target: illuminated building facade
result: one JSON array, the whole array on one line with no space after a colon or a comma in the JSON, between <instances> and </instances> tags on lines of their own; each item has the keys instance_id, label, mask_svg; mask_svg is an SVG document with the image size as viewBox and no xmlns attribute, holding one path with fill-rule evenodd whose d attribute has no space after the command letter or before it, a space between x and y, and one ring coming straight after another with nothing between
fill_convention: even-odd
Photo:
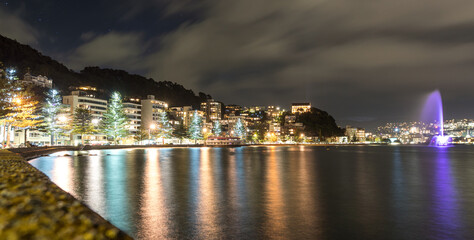
<instances>
[{"instance_id":1,"label":"illuminated building facade","mask_svg":"<svg viewBox=\"0 0 474 240\"><path fill-rule=\"evenodd\" d=\"M347 136L351 142L355 137L356 141L365 141L366 137L365 129L364 128L360 128L354 127L347 125L346 127L345 136Z\"/></svg>"},{"instance_id":2,"label":"illuminated building facade","mask_svg":"<svg viewBox=\"0 0 474 240\"><path fill-rule=\"evenodd\" d=\"M206 102L202 102L201 105L201 111L203 111L205 115L207 123L208 122L215 121L215 120L219 120L223 117L221 117L222 105L220 102L215 101L212 99L208 99Z\"/></svg>"},{"instance_id":3,"label":"illuminated building facade","mask_svg":"<svg viewBox=\"0 0 474 240\"><path fill-rule=\"evenodd\" d=\"M242 111L242 107L238 105L228 105L224 107L226 108L225 109L224 118L226 119L231 116L239 116Z\"/></svg>"},{"instance_id":4,"label":"illuminated building facade","mask_svg":"<svg viewBox=\"0 0 474 240\"><path fill-rule=\"evenodd\" d=\"M74 112L77 107L86 109L90 110L95 122L96 121L100 120L107 109L107 100L100 99L96 98L95 94L91 92L82 90L71 91L71 95L63 96L63 104L69 105L71 114L74 114Z\"/></svg>"},{"instance_id":5,"label":"illuminated building facade","mask_svg":"<svg viewBox=\"0 0 474 240\"><path fill-rule=\"evenodd\" d=\"M159 116L160 112L166 111L168 107L167 103L163 101L156 100L154 95L149 95L148 94L147 99L142 99L141 102L141 122L142 128L147 130L153 127L155 123L156 125L156 121L159 120Z\"/></svg>"},{"instance_id":6,"label":"illuminated building facade","mask_svg":"<svg viewBox=\"0 0 474 240\"><path fill-rule=\"evenodd\" d=\"M91 112L92 118L92 122L95 127L98 127L99 123L107 109L107 100L96 98L95 92L96 88L84 87L79 87L78 90L72 91L70 96L63 96L63 104L70 106L70 113L73 117L76 108L80 108L87 109ZM92 144L103 143L107 142L107 137L104 135L86 135L84 137L85 143ZM73 135L71 141L72 139L72 144L76 145L82 142L80 135Z\"/></svg>"},{"instance_id":7,"label":"illuminated building facade","mask_svg":"<svg viewBox=\"0 0 474 240\"><path fill-rule=\"evenodd\" d=\"M291 110L292 114L303 113L310 112L311 110L311 103L292 103L292 105Z\"/></svg>"},{"instance_id":8,"label":"illuminated building facade","mask_svg":"<svg viewBox=\"0 0 474 240\"><path fill-rule=\"evenodd\" d=\"M132 133L130 134L135 134L140 130L141 122L141 106L140 99L138 98L128 98L130 99L126 99L123 103L124 109L124 111L129 120L129 122L127 125L128 130Z\"/></svg>"},{"instance_id":9,"label":"illuminated building facade","mask_svg":"<svg viewBox=\"0 0 474 240\"><path fill-rule=\"evenodd\" d=\"M194 111L192 108L192 106L184 106L182 107L174 107L170 108L170 114L173 118L181 123L185 126L189 126L190 123L193 115ZM202 116L205 115L200 111L197 112Z\"/></svg>"},{"instance_id":10,"label":"illuminated building facade","mask_svg":"<svg viewBox=\"0 0 474 240\"><path fill-rule=\"evenodd\" d=\"M37 75L39 76L34 76L29 73L29 72L24 75L23 83L26 84L31 84L39 86L46 88L50 88L51 89L53 85L53 81L45 76Z\"/></svg>"}]
</instances>

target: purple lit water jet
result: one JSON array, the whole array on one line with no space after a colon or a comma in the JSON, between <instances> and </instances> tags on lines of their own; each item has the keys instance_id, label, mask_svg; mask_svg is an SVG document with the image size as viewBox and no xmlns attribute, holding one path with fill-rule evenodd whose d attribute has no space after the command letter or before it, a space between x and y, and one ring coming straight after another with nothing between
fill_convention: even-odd
<instances>
[{"instance_id":1,"label":"purple lit water jet","mask_svg":"<svg viewBox=\"0 0 474 240\"><path fill-rule=\"evenodd\" d=\"M450 140L450 136L444 136L444 124L443 107L441 94L439 90L435 90L429 95L425 103L422 113L422 121L429 123L430 122L438 123L439 127L438 135L433 137L430 143L432 145L441 146L445 146L449 144Z\"/></svg>"},{"instance_id":2,"label":"purple lit water jet","mask_svg":"<svg viewBox=\"0 0 474 240\"><path fill-rule=\"evenodd\" d=\"M434 92L430 93L425 103L422 113L422 121L427 122L432 122L436 123L436 121L439 125L439 135L444 136L444 129L443 125L444 121L443 112L442 98L440 93L439 90L435 90Z\"/></svg>"}]
</instances>

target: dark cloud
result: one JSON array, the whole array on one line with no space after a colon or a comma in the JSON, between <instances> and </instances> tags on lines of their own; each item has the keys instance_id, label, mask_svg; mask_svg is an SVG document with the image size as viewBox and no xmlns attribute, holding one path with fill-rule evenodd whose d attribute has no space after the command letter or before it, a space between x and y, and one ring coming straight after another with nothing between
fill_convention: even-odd
<instances>
[{"instance_id":1,"label":"dark cloud","mask_svg":"<svg viewBox=\"0 0 474 240\"><path fill-rule=\"evenodd\" d=\"M140 68L140 64L143 53L146 46L144 46L141 35L136 33L125 33L111 32L106 34L96 36L94 33L85 33L81 35L82 39L87 41L72 52L67 58L68 65L77 70L81 69L85 66L96 66L113 67L132 70L136 70Z\"/></svg>"},{"instance_id":2,"label":"dark cloud","mask_svg":"<svg viewBox=\"0 0 474 240\"><path fill-rule=\"evenodd\" d=\"M474 84L466 81L466 77L473 75L472 66L474 46L471 31L474 21L474 4L469 1L339 1L258 1L245 0L241 1L212 1L201 22L183 25L162 39L163 49L150 57L150 65L158 66L149 73L152 77L182 82L200 90L209 92L224 101L242 104L288 104L293 101L312 101L314 105L324 107L342 120L384 119L389 115L400 120L410 118L414 120L412 106L418 105L420 96L436 88L449 91L453 78L472 88ZM456 94L466 95L467 90L457 88Z\"/></svg>"},{"instance_id":3,"label":"dark cloud","mask_svg":"<svg viewBox=\"0 0 474 240\"><path fill-rule=\"evenodd\" d=\"M474 97L471 92L474 86L474 28L474 2L467 0L442 1L438 0L378 0L292 0L244 0L234 1L224 0L182 1L160 0L152 1L139 0L135 1L118 1L108 8L94 10L91 15L98 19L86 19L89 25L82 27L69 51L57 55L71 67L78 69L88 65L95 65L120 68L137 73L141 73L158 80L166 80L178 82L196 91L203 91L226 103L249 105L281 105L287 108L291 102L306 101L333 114L340 124L354 123L366 126L392 120L416 120L424 96L435 89L440 89L444 97L446 117L474 117L472 104ZM17 35L30 42L37 38L24 34L32 29L18 18L14 18L21 30ZM90 23L96 21L104 29L94 28ZM105 1L98 1L97 6L106 6ZM98 21L100 15L108 16ZM13 15L1 14L0 18Z\"/></svg>"},{"instance_id":4,"label":"dark cloud","mask_svg":"<svg viewBox=\"0 0 474 240\"><path fill-rule=\"evenodd\" d=\"M38 43L37 39L39 34L36 29L22 19L20 16L21 11L16 11L13 13L8 12L0 8L0 33L5 36L18 41L24 44L36 45Z\"/></svg>"}]
</instances>

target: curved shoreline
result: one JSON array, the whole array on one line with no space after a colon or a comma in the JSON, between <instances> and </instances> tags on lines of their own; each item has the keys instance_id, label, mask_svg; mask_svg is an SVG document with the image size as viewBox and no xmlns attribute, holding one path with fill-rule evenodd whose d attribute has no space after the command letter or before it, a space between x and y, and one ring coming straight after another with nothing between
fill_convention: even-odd
<instances>
[{"instance_id":1,"label":"curved shoreline","mask_svg":"<svg viewBox=\"0 0 474 240\"><path fill-rule=\"evenodd\" d=\"M60 188L55 184L43 173L29 164L25 159L18 154L5 150L0 150L0 239L113 239L132 239L129 235L116 227L88 207Z\"/></svg>"},{"instance_id":2,"label":"curved shoreline","mask_svg":"<svg viewBox=\"0 0 474 240\"><path fill-rule=\"evenodd\" d=\"M180 147L201 147L204 145L120 145L98 146L89 146L89 145L82 148L75 146L68 146L46 147L22 148L7 149L10 151L18 154L28 161L38 157L44 156L55 152L62 151L76 151L99 150L116 149L139 148L157 148Z\"/></svg>"},{"instance_id":3,"label":"curved shoreline","mask_svg":"<svg viewBox=\"0 0 474 240\"><path fill-rule=\"evenodd\" d=\"M102 145L94 146L88 145L82 148L75 146L64 146L44 147L22 148L17 148L7 149L10 151L18 154L28 161L38 157L44 156L55 152L62 151L77 151L117 149L138 148L178 148L201 147L228 147L230 148L246 146L252 147L259 146L303 146L326 147L353 146L373 146L373 144L253 144L231 145L214 145L194 144L189 145L106 145L108 146ZM375 144L378 146L379 144Z\"/></svg>"}]
</instances>

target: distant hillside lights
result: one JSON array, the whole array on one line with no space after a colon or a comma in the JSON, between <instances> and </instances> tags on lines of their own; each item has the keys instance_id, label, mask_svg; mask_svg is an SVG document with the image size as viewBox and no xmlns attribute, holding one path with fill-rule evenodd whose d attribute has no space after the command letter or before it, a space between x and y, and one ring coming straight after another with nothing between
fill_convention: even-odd
<instances>
[{"instance_id":1,"label":"distant hillside lights","mask_svg":"<svg viewBox=\"0 0 474 240\"><path fill-rule=\"evenodd\" d=\"M439 123L411 122L400 122L398 123L388 123L377 128L377 135L384 139L395 139L404 144L417 144L429 142L431 138L439 133ZM449 136L456 143L465 144L469 144L473 143L472 134L474 131L474 119L453 119L444 121L444 135Z\"/></svg>"}]
</instances>

